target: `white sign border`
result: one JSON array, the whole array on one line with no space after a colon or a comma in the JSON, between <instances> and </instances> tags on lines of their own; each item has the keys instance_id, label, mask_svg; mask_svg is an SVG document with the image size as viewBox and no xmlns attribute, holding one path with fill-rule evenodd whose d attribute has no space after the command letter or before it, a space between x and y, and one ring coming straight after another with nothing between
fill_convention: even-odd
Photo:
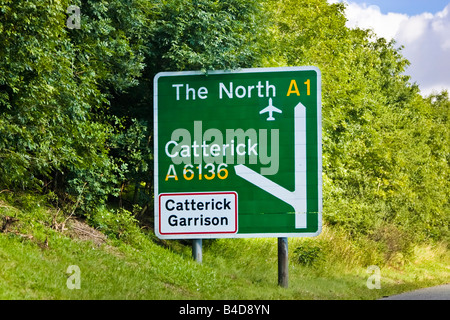
<instances>
[{"instance_id":1,"label":"white sign border","mask_svg":"<svg viewBox=\"0 0 450 320\"><path fill-rule=\"evenodd\" d=\"M259 68L246 68L235 70L216 70L204 72L200 71L178 71L160 72L154 76L153 97L153 110L154 167L154 226L159 226L159 201L157 206L155 200L159 198L158 173L159 172L158 161L158 81L160 77L167 77L193 75L205 75L253 73L281 72L310 71L315 71L317 75L317 82L318 86L317 93L317 107L318 161L318 184L319 188L318 193L319 210L318 215L318 231L311 233L253 233L241 234L237 233L231 234L189 234L163 235L159 233L159 228L155 228L155 233L159 239L204 239L227 238L242 238L295 237L314 237L319 235L322 230L322 215L323 205L322 182L322 139L321 135L322 131L321 94L321 72L316 66L298 66L294 67L281 67Z\"/></svg>"}]
</instances>

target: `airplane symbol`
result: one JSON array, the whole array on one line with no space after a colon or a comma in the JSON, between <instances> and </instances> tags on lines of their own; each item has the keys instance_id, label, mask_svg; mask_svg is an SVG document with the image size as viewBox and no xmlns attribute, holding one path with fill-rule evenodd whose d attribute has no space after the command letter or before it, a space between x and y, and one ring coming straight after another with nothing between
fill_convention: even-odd
<instances>
[{"instance_id":1,"label":"airplane symbol","mask_svg":"<svg viewBox=\"0 0 450 320\"><path fill-rule=\"evenodd\" d=\"M272 105L272 98L269 98L269 105L258 113L262 114L267 112L269 113L269 117L265 120L270 121L274 121L275 119L273 116L273 112L282 113L282 111L281 110L277 108Z\"/></svg>"}]
</instances>

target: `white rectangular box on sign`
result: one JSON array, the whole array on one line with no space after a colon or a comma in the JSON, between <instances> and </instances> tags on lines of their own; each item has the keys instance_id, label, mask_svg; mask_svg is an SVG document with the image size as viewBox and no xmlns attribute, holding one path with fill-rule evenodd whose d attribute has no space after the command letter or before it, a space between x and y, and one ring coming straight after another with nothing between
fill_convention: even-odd
<instances>
[{"instance_id":1,"label":"white rectangular box on sign","mask_svg":"<svg viewBox=\"0 0 450 320\"><path fill-rule=\"evenodd\" d=\"M196 193L170 193L160 194L159 199L159 233L163 235L174 235L182 233L197 234L195 233L210 234L217 234L224 233L233 234L237 232L237 192L198 192Z\"/></svg>"}]
</instances>

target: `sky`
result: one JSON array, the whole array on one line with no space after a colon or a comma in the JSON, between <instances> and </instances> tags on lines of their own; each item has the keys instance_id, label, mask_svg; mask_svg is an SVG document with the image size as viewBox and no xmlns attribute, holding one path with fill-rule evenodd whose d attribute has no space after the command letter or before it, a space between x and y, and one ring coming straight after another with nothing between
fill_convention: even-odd
<instances>
[{"instance_id":1,"label":"sky","mask_svg":"<svg viewBox=\"0 0 450 320\"><path fill-rule=\"evenodd\" d=\"M405 73L411 76L411 81L417 83L423 95L427 95L435 91L446 89L450 92L450 0L328 0L328 2L347 2L346 14L347 18L347 26L351 28L356 27L373 30L379 37L383 37L389 40L394 39L397 47L403 45L402 55L412 63Z\"/></svg>"}]
</instances>

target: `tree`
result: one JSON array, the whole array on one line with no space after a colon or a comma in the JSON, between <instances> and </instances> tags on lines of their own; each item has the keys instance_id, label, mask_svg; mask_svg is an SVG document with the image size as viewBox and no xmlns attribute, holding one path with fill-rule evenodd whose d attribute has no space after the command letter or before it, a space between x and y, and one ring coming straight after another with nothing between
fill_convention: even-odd
<instances>
[{"instance_id":1,"label":"tree","mask_svg":"<svg viewBox=\"0 0 450 320\"><path fill-rule=\"evenodd\" d=\"M448 144L448 138L444 138L448 131L439 125L444 118L434 119L437 113L430 113L430 99L424 99L419 93L417 85L409 83L409 77L403 73L409 63L401 54L401 48L396 48L394 43L375 36L371 31L346 28L343 4L329 4L324 0L283 0L270 3L274 18L273 33L278 52L273 52L275 61L279 64L296 65L316 65L322 72L322 97L324 208L324 217L327 222L341 226L353 233L371 234L386 224L392 224L409 233L414 230L417 239L431 236L439 239L449 234L445 227L449 218L448 201L444 190L448 190L448 179L440 180L448 175L448 149L443 145ZM440 96L431 99L437 101L446 101Z\"/></svg>"},{"instance_id":2,"label":"tree","mask_svg":"<svg viewBox=\"0 0 450 320\"><path fill-rule=\"evenodd\" d=\"M153 77L161 71L201 70L205 72L216 69L233 69L256 66L261 62L263 52L265 25L267 18L260 1L171 0L163 2L156 2L146 13L146 21L152 21L150 30L144 42L145 50L144 67L138 85L123 92L115 93L111 100L111 107L108 111L110 115L120 119L124 128L117 138L112 150L112 154L128 165L128 170L124 175L123 187L132 186L132 203L136 202L140 194L142 199L138 204L144 208L150 208L153 200L152 196L153 170L152 156L148 152L148 145L153 146L151 135L153 128L152 106L153 96ZM125 146L124 142L131 138L138 142L132 146ZM146 190L142 195L139 189Z\"/></svg>"},{"instance_id":3,"label":"tree","mask_svg":"<svg viewBox=\"0 0 450 320\"><path fill-rule=\"evenodd\" d=\"M120 169L113 159L108 156L108 142L112 133L111 122L104 115L108 105L111 92L120 91L136 83L136 79L143 66L139 35L135 37L129 35L141 27L145 16L138 9L139 1L110 1L109 6L95 1L85 1L76 4L82 7L82 29L69 30L66 25L68 1L53 1L36 0L23 2L2 1L0 9L1 14L0 25L0 137L0 183L7 188L47 188L64 191L72 190L76 196L81 190L92 199L99 199L116 192ZM126 32L117 27L120 23L127 26Z\"/></svg>"},{"instance_id":4,"label":"tree","mask_svg":"<svg viewBox=\"0 0 450 320\"><path fill-rule=\"evenodd\" d=\"M127 184L139 186L142 180L151 181L152 170L150 149L152 122L152 80L155 73L164 70L231 68L252 65L259 57L254 40L260 31L260 6L258 1L200 1L174 0L162 2L150 0L71 1L70 5L80 6L81 21L79 30L66 28L68 1L52 1L38 0L22 2L2 0L0 10L0 59L0 183L3 188L52 190L78 197L82 194L82 205L103 203L109 196L117 196L121 186Z\"/></svg>"},{"instance_id":5,"label":"tree","mask_svg":"<svg viewBox=\"0 0 450 320\"><path fill-rule=\"evenodd\" d=\"M404 71L408 63L394 43L375 36L371 31L347 28L343 4L330 4L325 0L252 0L248 1L186 0L153 0L69 1L81 9L81 29L66 28L68 0L54 1L39 0L27 1L0 0L0 188L54 191L71 199L77 198L82 209L105 203L109 197L123 196L125 190L132 194L132 201L148 209L152 200L152 115L153 77L160 71L235 69L243 67L315 65L322 73L324 217L328 223L340 226L353 233L372 234L388 223L421 239L430 237L440 239L448 236L449 213L449 100L446 91L423 99Z\"/></svg>"}]
</instances>

